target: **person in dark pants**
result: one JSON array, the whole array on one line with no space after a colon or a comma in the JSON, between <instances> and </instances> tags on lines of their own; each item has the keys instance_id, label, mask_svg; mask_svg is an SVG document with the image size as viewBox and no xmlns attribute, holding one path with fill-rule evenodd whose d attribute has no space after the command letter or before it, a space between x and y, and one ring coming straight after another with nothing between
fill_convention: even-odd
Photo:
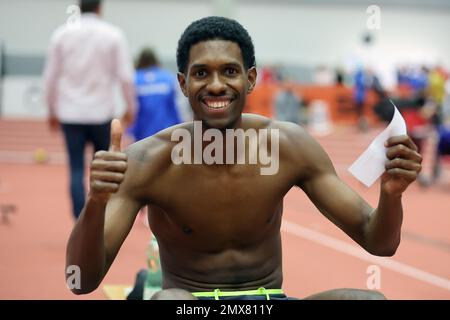
<instances>
[{"instance_id":1,"label":"person in dark pants","mask_svg":"<svg viewBox=\"0 0 450 320\"><path fill-rule=\"evenodd\" d=\"M96 125L66 124L62 123L61 126L64 133L66 148L69 156L70 172L70 192L72 200L72 210L76 218L77 218L83 207L85 202L85 194L83 185L84 181L84 156L87 143L92 143L95 152L108 149L110 141L110 121L105 122L107 123Z\"/></svg>"},{"instance_id":2,"label":"person in dark pants","mask_svg":"<svg viewBox=\"0 0 450 320\"><path fill-rule=\"evenodd\" d=\"M92 143L95 151L107 150L110 138L110 122L116 115L114 96L116 84L120 85L126 106L122 121L126 127L133 121L135 105L134 74L132 60L128 53L125 38L121 30L116 27L105 22L100 19L100 0L79 0L81 15L78 25L65 24L56 29L51 38L44 73L44 80L45 100L49 110L48 122L51 130L56 131L61 127L64 135L70 166L70 189L73 216L77 219L85 202L84 179L84 153L86 144Z\"/></svg>"}]
</instances>

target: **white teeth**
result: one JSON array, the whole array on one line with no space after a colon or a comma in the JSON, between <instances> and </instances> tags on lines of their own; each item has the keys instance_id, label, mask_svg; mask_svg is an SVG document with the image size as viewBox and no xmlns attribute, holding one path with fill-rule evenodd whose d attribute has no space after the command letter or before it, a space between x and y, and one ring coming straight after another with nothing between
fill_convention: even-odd
<instances>
[{"instance_id":1,"label":"white teeth","mask_svg":"<svg viewBox=\"0 0 450 320\"><path fill-rule=\"evenodd\" d=\"M229 103L229 101L205 101L207 106L210 108L217 109L225 108Z\"/></svg>"}]
</instances>

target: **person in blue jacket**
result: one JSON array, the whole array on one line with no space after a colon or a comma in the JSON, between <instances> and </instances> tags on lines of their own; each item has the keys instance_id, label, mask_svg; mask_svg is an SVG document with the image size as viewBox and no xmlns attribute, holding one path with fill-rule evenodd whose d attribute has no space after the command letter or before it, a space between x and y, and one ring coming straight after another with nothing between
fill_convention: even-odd
<instances>
[{"instance_id":1,"label":"person in blue jacket","mask_svg":"<svg viewBox=\"0 0 450 320\"><path fill-rule=\"evenodd\" d=\"M137 141L150 136L166 128L181 122L180 116L178 112L176 100L177 96L177 83L175 75L163 69L159 66L159 62L153 50L149 48L144 48L139 55L137 62L137 68L135 77L135 81L138 104L136 116L134 124L130 127L129 132L134 138Z\"/></svg>"}]
</instances>

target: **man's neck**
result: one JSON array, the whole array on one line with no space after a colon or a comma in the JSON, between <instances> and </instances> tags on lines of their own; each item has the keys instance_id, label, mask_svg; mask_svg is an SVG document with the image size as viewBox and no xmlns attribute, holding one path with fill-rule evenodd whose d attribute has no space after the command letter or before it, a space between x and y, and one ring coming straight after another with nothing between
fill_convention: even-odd
<instances>
[{"instance_id":1,"label":"man's neck","mask_svg":"<svg viewBox=\"0 0 450 320\"><path fill-rule=\"evenodd\" d=\"M227 150L231 144L233 150L233 154L236 154L237 151L235 143L235 138L231 135L226 133L234 132L234 133L236 129L243 129L242 122L243 122L241 114L235 122L228 126L223 128L211 127L204 124L206 122L194 117L193 135L192 138L193 138L192 145L194 146L199 142L201 146L202 155L206 147L212 143L212 141L203 140L205 131L212 129L217 130L221 132L222 142L221 146L224 158L225 160L226 155L229 150ZM194 140L198 140L195 144Z\"/></svg>"},{"instance_id":2,"label":"man's neck","mask_svg":"<svg viewBox=\"0 0 450 320\"><path fill-rule=\"evenodd\" d=\"M194 121L197 122L201 122L202 134L207 130L210 129L215 129L220 131L223 133L225 133L227 129L235 130L236 129L242 129L243 127L243 122L242 115L240 115L238 119L236 119L232 124L231 122L228 126L221 128L209 126L206 123L206 121L199 119L194 116Z\"/></svg>"}]
</instances>

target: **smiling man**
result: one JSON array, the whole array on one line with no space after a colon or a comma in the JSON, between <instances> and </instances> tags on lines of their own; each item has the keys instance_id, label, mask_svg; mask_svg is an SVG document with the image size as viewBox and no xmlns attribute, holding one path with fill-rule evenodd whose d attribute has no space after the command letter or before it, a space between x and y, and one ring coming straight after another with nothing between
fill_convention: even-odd
<instances>
[{"instance_id":1,"label":"smiling man","mask_svg":"<svg viewBox=\"0 0 450 320\"><path fill-rule=\"evenodd\" d=\"M178 79L184 95L189 98L197 123L185 123L167 129L132 145L123 153L120 148L121 132L120 123L114 119L112 126L111 150L97 152L91 166L91 190L81 216L70 237L67 249L67 266L76 265L81 269L81 286L72 290L76 293L87 293L97 288L110 267L129 232L141 207L149 206L149 224L159 243L163 280L163 290L152 297L155 299L287 299L282 290L283 279L280 229L283 209L283 198L292 187L299 187L325 216L371 254L383 256L393 255L399 245L402 220L402 194L421 169L421 157L408 136L393 137L387 143L386 173L382 176L378 207L373 209L338 177L328 156L316 141L301 127L291 123L274 121L261 116L242 114L246 98L255 85L256 77L254 50L251 38L245 29L236 21L219 17L208 17L194 22L187 28L179 40L177 53ZM271 150L274 143L279 147L277 173L269 175L261 175L261 162L239 164L240 148L230 149L225 147L234 140L224 133L229 130L265 132L259 129L278 132L275 140L271 134L265 146L259 142L256 147ZM194 126L199 123L204 134L211 129L222 132L223 151L233 161L225 163L173 163L173 149L179 143L171 138L178 131L188 132L193 140L190 157L196 158L195 146L200 145L200 153L210 146L214 139L195 141ZM308 297L314 299L381 299L383 295L374 291L350 289L336 289ZM255 151L250 143L245 145L246 155Z\"/></svg>"}]
</instances>

